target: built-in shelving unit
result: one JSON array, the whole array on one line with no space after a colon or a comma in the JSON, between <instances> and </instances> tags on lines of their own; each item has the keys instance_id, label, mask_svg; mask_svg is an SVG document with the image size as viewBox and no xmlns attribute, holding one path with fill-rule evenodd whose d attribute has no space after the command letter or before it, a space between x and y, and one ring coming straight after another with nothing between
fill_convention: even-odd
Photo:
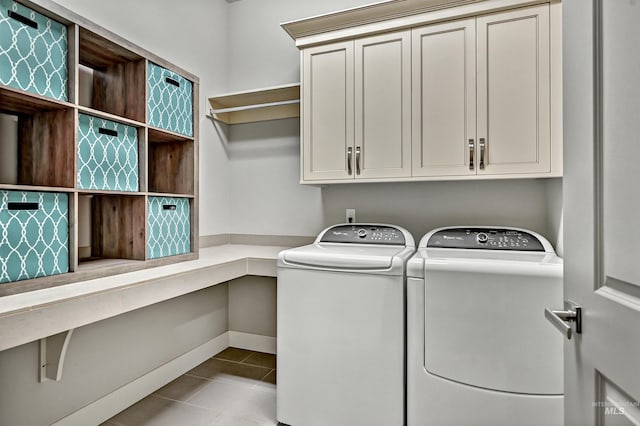
<instances>
[{"instance_id":1,"label":"built-in shelving unit","mask_svg":"<svg viewBox=\"0 0 640 426\"><path fill-rule=\"evenodd\" d=\"M0 278L0 296L28 291L198 258L198 186L196 176L198 160L198 77L141 48L49 0L9 0L0 4L0 16L8 29L0 34L0 60L20 71L0 71L0 154L3 171L0 175L0 225L10 237L1 241L3 274ZM66 266L52 272L33 267L34 263L51 263L53 258ZM56 229L39 221L50 220L51 213L42 213L42 220L35 212L46 207L56 212ZM53 206L33 200L41 194L59 196ZM15 44L12 34L19 33L33 42ZM33 236L27 247L17 235L20 231ZM40 255L40 245L51 252L45 260ZM56 37L52 40L39 41L46 37ZM60 245L51 248L50 240Z\"/></svg>"},{"instance_id":2,"label":"built-in shelving unit","mask_svg":"<svg viewBox=\"0 0 640 426\"><path fill-rule=\"evenodd\" d=\"M300 83L291 84L260 89L230 93L212 97L208 99L211 106L210 114L215 120L230 124L235 124L300 117Z\"/></svg>"}]
</instances>

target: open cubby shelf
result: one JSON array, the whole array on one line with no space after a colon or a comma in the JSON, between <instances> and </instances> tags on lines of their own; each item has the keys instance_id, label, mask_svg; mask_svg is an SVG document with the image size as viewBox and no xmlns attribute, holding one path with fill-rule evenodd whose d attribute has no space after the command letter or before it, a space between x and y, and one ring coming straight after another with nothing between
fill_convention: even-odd
<instances>
[{"instance_id":1,"label":"open cubby shelf","mask_svg":"<svg viewBox=\"0 0 640 426\"><path fill-rule=\"evenodd\" d=\"M19 13L61 27L44 58L36 43L31 43L32 51L14 51L6 36L13 31L27 32L35 40L44 26L25 28L23 21L8 19L9 31L0 34L0 60L10 64L30 55L42 62L39 66L62 81L53 88L64 91L52 94L50 84L35 70L19 71L33 75L20 81L20 73L0 73L0 194L4 203L0 207L0 224L26 226L19 221L36 221L34 211L43 207L37 201L16 203L25 210L17 214L15 200L48 200L60 193L55 209L66 215L68 233L53 236L65 244L69 272L29 276L0 276L0 296L38 289L198 258L197 178L198 146L198 78L190 73L74 13L45 0L20 0ZM150 232L169 234L182 231L180 249L158 245L174 243ZM18 252L25 249L9 239L0 248ZM34 242L46 225L38 224L40 231L34 231ZM6 18L7 10L0 7L0 18Z\"/></svg>"}]
</instances>

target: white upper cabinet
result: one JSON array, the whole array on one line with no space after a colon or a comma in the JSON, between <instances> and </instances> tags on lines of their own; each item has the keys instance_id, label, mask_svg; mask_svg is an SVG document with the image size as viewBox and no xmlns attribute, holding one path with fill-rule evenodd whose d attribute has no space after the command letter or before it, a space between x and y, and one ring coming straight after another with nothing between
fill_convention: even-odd
<instances>
[{"instance_id":1,"label":"white upper cabinet","mask_svg":"<svg viewBox=\"0 0 640 426\"><path fill-rule=\"evenodd\" d=\"M302 129L302 167L303 171L302 180L321 180L344 179L352 177L354 129L354 120L353 41L347 41L303 50L302 81L302 107L301 111Z\"/></svg>"},{"instance_id":2,"label":"white upper cabinet","mask_svg":"<svg viewBox=\"0 0 640 426\"><path fill-rule=\"evenodd\" d=\"M551 138L550 121L550 58L549 35L549 4L513 11L477 17L477 69L478 101L477 118L478 174L505 174L550 173Z\"/></svg>"},{"instance_id":3,"label":"white upper cabinet","mask_svg":"<svg viewBox=\"0 0 640 426\"><path fill-rule=\"evenodd\" d=\"M557 2L522 7L527 1L509 0L512 9L505 10L505 1L488 0L468 5L422 11L392 19L382 19L382 9L372 6L282 25L293 35L302 51L302 183L327 183L355 181L382 181L553 177L562 175L562 149L561 4Z\"/></svg>"},{"instance_id":4,"label":"white upper cabinet","mask_svg":"<svg viewBox=\"0 0 640 426\"><path fill-rule=\"evenodd\" d=\"M475 18L448 23L432 25L414 30L412 35L413 97L413 176L430 176L475 175L475 170L473 153L476 129L476 83Z\"/></svg>"},{"instance_id":5,"label":"white upper cabinet","mask_svg":"<svg viewBox=\"0 0 640 426\"><path fill-rule=\"evenodd\" d=\"M355 178L407 177L411 175L411 68L410 31L395 33L355 40Z\"/></svg>"},{"instance_id":6,"label":"white upper cabinet","mask_svg":"<svg viewBox=\"0 0 640 426\"><path fill-rule=\"evenodd\" d=\"M310 48L303 51L302 94L303 181L378 178L411 176L410 113L411 109L410 48L410 33L407 31Z\"/></svg>"},{"instance_id":7,"label":"white upper cabinet","mask_svg":"<svg viewBox=\"0 0 640 426\"><path fill-rule=\"evenodd\" d=\"M413 176L422 177L484 175L532 175L551 172L549 8L548 4L419 28L413 31Z\"/></svg>"}]
</instances>

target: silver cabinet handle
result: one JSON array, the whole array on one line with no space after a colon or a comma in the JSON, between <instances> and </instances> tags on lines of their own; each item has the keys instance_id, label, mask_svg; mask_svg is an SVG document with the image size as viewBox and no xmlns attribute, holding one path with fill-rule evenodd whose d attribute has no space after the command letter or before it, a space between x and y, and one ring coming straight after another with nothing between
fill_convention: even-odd
<instances>
[{"instance_id":1,"label":"silver cabinet handle","mask_svg":"<svg viewBox=\"0 0 640 426\"><path fill-rule=\"evenodd\" d=\"M485 166L485 161L486 145L485 138L480 138L479 141L480 152L479 169L484 170Z\"/></svg>"},{"instance_id":2,"label":"silver cabinet handle","mask_svg":"<svg viewBox=\"0 0 640 426\"><path fill-rule=\"evenodd\" d=\"M469 170L473 171L475 169L474 162L474 148L475 142L474 144L474 139L469 139L468 145L469 149Z\"/></svg>"},{"instance_id":3,"label":"silver cabinet handle","mask_svg":"<svg viewBox=\"0 0 640 426\"><path fill-rule=\"evenodd\" d=\"M545 316L567 339L571 339L573 332L572 324L575 324L575 333L581 334L582 330L582 307L571 301L565 301L564 304L565 310L551 310L547 308L545 310Z\"/></svg>"},{"instance_id":4,"label":"silver cabinet handle","mask_svg":"<svg viewBox=\"0 0 640 426\"><path fill-rule=\"evenodd\" d=\"M348 175L352 175L352 147L348 147L347 150L347 161L348 171Z\"/></svg>"},{"instance_id":5,"label":"silver cabinet handle","mask_svg":"<svg viewBox=\"0 0 640 426\"><path fill-rule=\"evenodd\" d=\"M357 146L356 149L356 174L359 175L360 173L360 159L361 151L360 146Z\"/></svg>"}]
</instances>

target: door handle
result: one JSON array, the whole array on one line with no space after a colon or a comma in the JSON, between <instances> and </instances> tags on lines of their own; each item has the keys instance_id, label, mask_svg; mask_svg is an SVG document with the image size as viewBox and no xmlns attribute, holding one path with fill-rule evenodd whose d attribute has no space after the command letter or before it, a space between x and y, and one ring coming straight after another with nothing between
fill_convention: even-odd
<instances>
[{"instance_id":1,"label":"door handle","mask_svg":"<svg viewBox=\"0 0 640 426\"><path fill-rule=\"evenodd\" d=\"M484 170L485 166L485 161L486 145L485 138L480 138L479 140L480 156L479 165L479 169Z\"/></svg>"},{"instance_id":2,"label":"door handle","mask_svg":"<svg viewBox=\"0 0 640 426\"><path fill-rule=\"evenodd\" d=\"M360 146L357 146L356 149L356 174L359 175L360 173L360 163L361 151Z\"/></svg>"},{"instance_id":3,"label":"door handle","mask_svg":"<svg viewBox=\"0 0 640 426\"><path fill-rule=\"evenodd\" d=\"M582 307L570 300L564 302L564 310L551 310L545 307L545 316L566 338L570 340L574 331L571 325L575 324L575 334L581 334L582 330Z\"/></svg>"},{"instance_id":4,"label":"door handle","mask_svg":"<svg viewBox=\"0 0 640 426\"><path fill-rule=\"evenodd\" d=\"M352 175L352 147L348 147L347 150L347 161L348 171L348 175Z\"/></svg>"},{"instance_id":5,"label":"door handle","mask_svg":"<svg viewBox=\"0 0 640 426\"><path fill-rule=\"evenodd\" d=\"M469 153L469 170L473 171L475 167L474 164L474 139L469 139L468 143Z\"/></svg>"}]
</instances>

